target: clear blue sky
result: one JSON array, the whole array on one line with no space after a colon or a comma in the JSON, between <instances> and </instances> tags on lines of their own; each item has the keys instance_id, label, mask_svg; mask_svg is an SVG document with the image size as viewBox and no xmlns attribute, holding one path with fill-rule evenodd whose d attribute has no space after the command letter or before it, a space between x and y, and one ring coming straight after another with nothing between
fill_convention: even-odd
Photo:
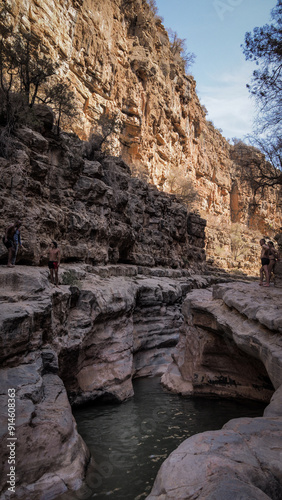
<instances>
[{"instance_id":1,"label":"clear blue sky","mask_svg":"<svg viewBox=\"0 0 282 500\"><path fill-rule=\"evenodd\" d=\"M181 39L186 39L187 52L193 52L196 56L195 64L187 71L193 75L197 83L197 93L201 102L208 110L207 120L212 120L216 127L222 129L224 137L231 138L235 137L243 139L246 134L251 133L255 111L254 101L249 96L246 84L250 83L252 72L256 68L254 64L246 61L240 45L244 43L245 33L257 26L262 26L270 21L270 11L277 4L276 0L156 0L158 15L162 17L165 28L169 28L176 32Z\"/></svg>"}]
</instances>

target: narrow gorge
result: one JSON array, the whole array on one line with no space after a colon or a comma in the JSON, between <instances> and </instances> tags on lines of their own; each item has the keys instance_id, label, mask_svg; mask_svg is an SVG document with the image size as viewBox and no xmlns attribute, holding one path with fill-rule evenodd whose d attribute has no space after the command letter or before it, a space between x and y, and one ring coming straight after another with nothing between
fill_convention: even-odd
<instances>
[{"instance_id":1,"label":"narrow gorge","mask_svg":"<svg viewBox=\"0 0 282 500\"><path fill-rule=\"evenodd\" d=\"M248 277L238 282L224 271L205 265L205 221L194 212L190 212L172 195L164 193L133 176L123 160L96 153L96 159L89 160L83 154L84 143L63 133L59 138L21 127L13 139L15 148L14 163L1 159L1 207L6 221L14 211L23 216L22 236L24 247L15 268L5 267L6 249L1 245L2 265L0 269L1 293L1 414L2 450L1 498L8 499L7 478L11 450L7 445L8 392L16 389L16 438L17 476L15 498L55 498L66 491L80 489L90 458L89 451L77 432L70 405L104 400L122 402L133 396L132 378L161 375L164 386L183 395L218 395L239 398L248 398L268 402L274 392L275 417L268 408L268 423L273 416L276 425L282 420L279 416L281 374L281 274L275 274L275 286L262 290ZM63 254L59 288L50 283L46 255L48 244L55 237L59 242ZM275 459L275 482L279 492L279 462ZM275 439L275 454L282 454L278 435ZM175 485L164 485L161 479L161 489L174 489ZM157 497L159 478L152 494Z\"/></svg>"},{"instance_id":2,"label":"narrow gorge","mask_svg":"<svg viewBox=\"0 0 282 500\"><path fill-rule=\"evenodd\" d=\"M282 263L278 261L270 287L258 287L259 238L276 236L281 248L282 205L280 188L267 187L259 201L250 182L242 177L242 169L253 165L262 153L242 144L231 145L206 118L206 113L197 96L195 79L186 74L182 63L171 50L169 37L160 19L145 0L69 0L65 1L17 0L7 1L0 17L0 31L23 29L31 33L51 59L60 62L59 76L72 86L78 106L77 115L58 132L54 126L54 112L46 105L36 104L33 123L19 124L7 137L0 115L0 207L2 236L8 225L20 218L22 245L15 267L7 267L7 249L0 238L0 304L1 453L0 500L48 500L80 494L88 470L95 465L95 450L92 455L78 431L71 407L104 403L125 404L132 398L134 379L159 377L164 391L187 398L214 397L259 401L267 405L263 417L234 419L219 430L198 434L184 441L163 463L147 500L209 499L214 500L240 498L281 500L282 494L282 310ZM48 248L55 239L62 254L58 286L51 284L48 267ZM237 224L246 250L240 267L231 246L231 231ZM105 134L104 125L110 126L110 135Z\"/></svg>"},{"instance_id":3,"label":"narrow gorge","mask_svg":"<svg viewBox=\"0 0 282 500\"><path fill-rule=\"evenodd\" d=\"M1 452L2 460L1 499L11 498L7 488L8 459L10 451L7 445L7 392L16 387L16 441L17 486L14 498L55 498L66 491L80 489L90 457L88 450L77 431L70 404L100 401L125 401L133 395L132 379L137 377L162 376L163 386L183 395L220 395L226 397L255 399L270 403L263 418L234 420L221 431L206 432L188 440L165 461L149 498L183 498L183 491L187 498L212 498L213 491L230 489L224 478L229 467L233 471L237 460L241 466L232 473L235 487L245 496L251 491L254 498L275 498L281 497L281 383L282 359L281 288L269 288L262 296L256 282L230 282L230 278L202 272L198 275L192 271L140 267L131 265L93 266L86 264L64 264L61 278L72 276L74 284L55 287L49 283L47 269L40 267L18 266L12 270L0 268L1 289L1 427L2 431ZM199 466L203 472L197 475Z\"/></svg>"}]
</instances>

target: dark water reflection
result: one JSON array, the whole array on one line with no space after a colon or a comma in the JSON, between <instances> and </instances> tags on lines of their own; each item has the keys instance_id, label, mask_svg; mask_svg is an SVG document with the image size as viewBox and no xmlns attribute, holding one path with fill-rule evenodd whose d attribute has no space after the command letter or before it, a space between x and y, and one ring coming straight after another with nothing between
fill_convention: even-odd
<instances>
[{"instance_id":1,"label":"dark water reflection","mask_svg":"<svg viewBox=\"0 0 282 500\"><path fill-rule=\"evenodd\" d=\"M194 434L208 430L215 430L221 428L229 419L244 416L262 416L265 405L257 402L199 398L185 398L164 392L160 385L159 379L146 378L135 380L134 385L135 396L129 401L120 405L110 404L89 406L73 411L78 424L78 429L88 446L96 462L95 468L90 466L85 484L80 491L61 496L62 500L91 499L102 500L106 499L119 500L140 500L146 498L150 491L157 473L163 461L183 440Z\"/></svg>"}]
</instances>

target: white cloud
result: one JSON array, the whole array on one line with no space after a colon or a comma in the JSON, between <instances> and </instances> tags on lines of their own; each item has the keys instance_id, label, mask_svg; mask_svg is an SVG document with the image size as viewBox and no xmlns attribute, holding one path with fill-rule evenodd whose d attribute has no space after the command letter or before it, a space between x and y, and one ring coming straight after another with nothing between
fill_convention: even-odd
<instances>
[{"instance_id":1,"label":"white cloud","mask_svg":"<svg viewBox=\"0 0 282 500\"><path fill-rule=\"evenodd\" d=\"M253 99L251 99L245 84L250 81L251 73L248 65L244 64L240 68L234 69L230 72L224 72L218 75L208 75L209 85L204 85L198 88L198 93L202 103L204 104L208 111L207 119L211 119L216 127L222 129L223 135L227 138L237 137L242 139L246 134L251 133L253 121L255 114L255 108Z\"/></svg>"}]
</instances>

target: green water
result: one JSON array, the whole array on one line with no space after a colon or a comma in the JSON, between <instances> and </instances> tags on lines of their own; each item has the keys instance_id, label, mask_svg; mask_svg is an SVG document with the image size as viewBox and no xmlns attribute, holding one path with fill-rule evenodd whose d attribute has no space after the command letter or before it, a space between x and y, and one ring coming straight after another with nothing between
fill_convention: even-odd
<instances>
[{"instance_id":1,"label":"green water","mask_svg":"<svg viewBox=\"0 0 282 500\"><path fill-rule=\"evenodd\" d=\"M249 401L236 401L220 399L192 398L184 398L177 395L167 393L163 391L158 378L137 379L134 383L135 394L132 399L122 404L96 404L75 410L74 415L78 425L78 430L88 446L96 462L96 466L90 465L84 487L77 492L60 496L61 500L88 500L92 499L101 500L141 500L146 498L150 491L157 473L163 461L182 441L194 434L208 430L220 429L229 419L245 416L253 417L262 415L265 405L261 403Z\"/></svg>"}]
</instances>

